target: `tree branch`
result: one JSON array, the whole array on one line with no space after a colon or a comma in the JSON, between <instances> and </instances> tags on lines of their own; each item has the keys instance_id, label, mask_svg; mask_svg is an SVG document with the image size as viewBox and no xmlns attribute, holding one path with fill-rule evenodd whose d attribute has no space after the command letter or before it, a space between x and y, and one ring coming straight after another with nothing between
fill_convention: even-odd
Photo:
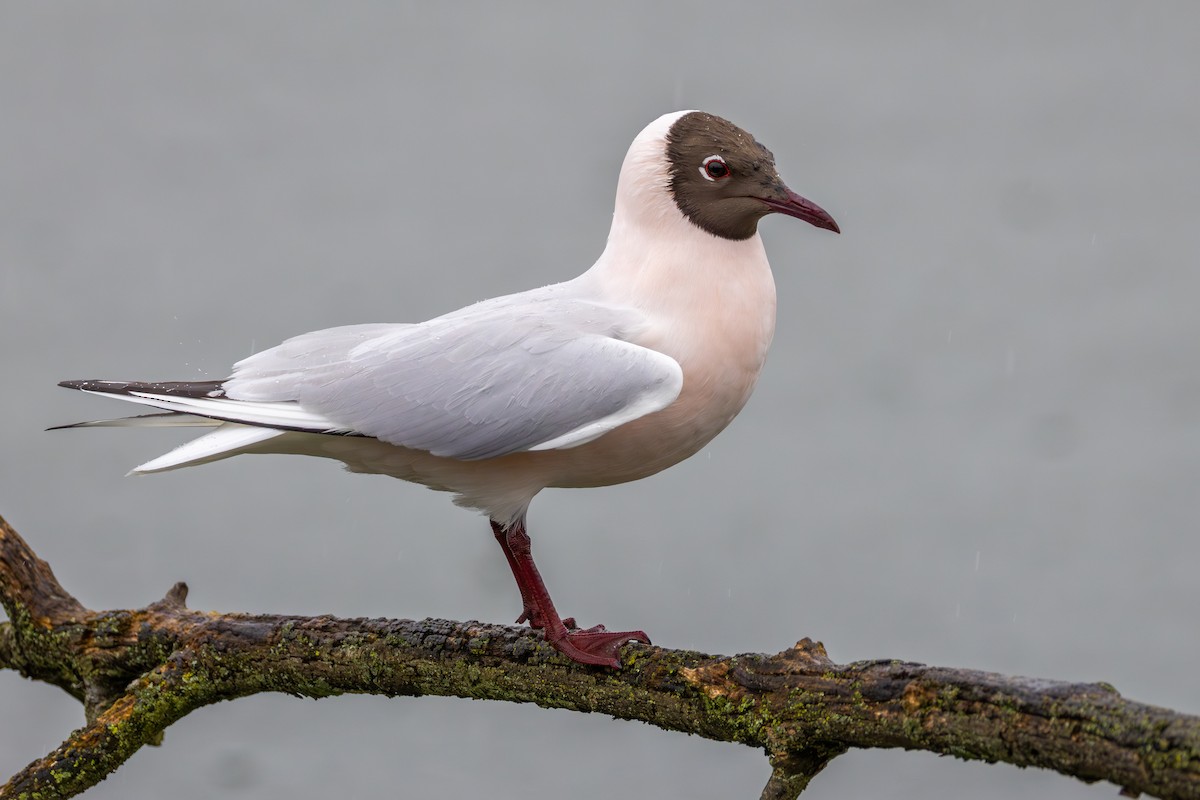
<instances>
[{"instance_id":1,"label":"tree branch","mask_svg":"<svg viewBox=\"0 0 1200 800\"><path fill-rule=\"evenodd\" d=\"M186 586L177 583L163 599L139 610L89 611L66 592L18 534L0 518L0 598L11 622L0 626L0 666L60 686L84 703L87 722L56 750L26 767L0 789L0 798L68 798L95 784L183 716L208 704L267 691L312 697L359 693L399 696L438 695L525 702L645 721L658 727L763 748L771 759L772 775L761 796L769 800L793 800L829 761L850 748L901 747L978 760L1048 768L1086 781L1107 780L1130 792L1175 799L1200 796L1200 718L1125 700L1110 685L1057 682L887 660L835 664L821 644L805 639L781 653L727 657L638 645L626 646L619 672L569 663L528 629L467 622L223 614L186 609Z\"/></svg>"}]
</instances>

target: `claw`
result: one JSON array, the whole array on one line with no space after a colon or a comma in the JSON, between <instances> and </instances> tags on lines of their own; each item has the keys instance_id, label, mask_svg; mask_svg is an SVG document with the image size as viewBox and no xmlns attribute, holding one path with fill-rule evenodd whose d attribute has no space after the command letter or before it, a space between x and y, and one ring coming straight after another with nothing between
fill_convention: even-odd
<instances>
[{"instance_id":1,"label":"claw","mask_svg":"<svg viewBox=\"0 0 1200 800\"><path fill-rule=\"evenodd\" d=\"M607 631L602 624L585 630L570 630L560 637L546 637L546 642L575 662L592 665L619 668L620 662L618 657L620 649L626 642L635 641L645 644L651 644L648 637L643 631Z\"/></svg>"}]
</instances>

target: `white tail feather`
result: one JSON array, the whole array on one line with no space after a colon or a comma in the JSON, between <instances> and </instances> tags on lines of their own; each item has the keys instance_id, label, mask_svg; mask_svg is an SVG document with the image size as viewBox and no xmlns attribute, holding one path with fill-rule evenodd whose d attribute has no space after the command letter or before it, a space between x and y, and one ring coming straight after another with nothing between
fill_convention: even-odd
<instances>
[{"instance_id":1,"label":"white tail feather","mask_svg":"<svg viewBox=\"0 0 1200 800\"><path fill-rule=\"evenodd\" d=\"M325 433L347 433L351 431L319 415L302 409L296 403L288 401L271 402L241 401L222 397L210 398L198 398L175 395L164 395L145 392L131 392L124 394L101 392L84 389L86 393L96 394L185 414L192 414L231 422Z\"/></svg>"},{"instance_id":2,"label":"white tail feather","mask_svg":"<svg viewBox=\"0 0 1200 800\"><path fill-rule=\"evenodd\" d=\"M219 420L203 417L184 415L174 412L166 412L158 414L151 414L120 418L86 421L70 424L51 427L46 430L57 430L73 428L94 427L215 427L223 423Z\"/></svg>"},{"instance_id":3,"label":"white tail feather","mask_svg":"<svg viewBox=\"0 0 1200 800\"><path fill-rule=\"evenodd\" d=\"M129 475L154 473L197 464L230 456L253 445L286 433L276 429L224 423L211 432L190 441L159 457L145 463L131 470Z\"/></svg>"}]
</instances>

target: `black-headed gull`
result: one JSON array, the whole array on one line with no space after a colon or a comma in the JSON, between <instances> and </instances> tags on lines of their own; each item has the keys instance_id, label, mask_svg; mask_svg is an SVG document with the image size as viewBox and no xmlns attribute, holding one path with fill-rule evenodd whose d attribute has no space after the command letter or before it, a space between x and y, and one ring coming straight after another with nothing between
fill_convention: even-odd
<instances>
[{"instance_id":1,"label":"black-headed gull","mask_svg":"<svg viewBox=\"0 0 1200 800\"><path fill-rule=\"evenodd\" d=\"M532 558L525 520L531 499L545 487L598 487L644 478L695 454L733 419L751 395L773 335L776 299L773 279L757 226L761 217L778 212L838 233L831 215L788 189L778 175L772 153L736 125L706 112L688 111L662 115L634 138L621 169L608 245L592 268L570 281L484 301L422 323L353 325L304 334L238 362L225 380L174 382L65 381L60 385L156 407L165 413L78 425L203 425L214 430L132 470L136 473L158 472L248 453L299 453L340 459L353 471L387 474L456 494L455 503L486 512L518 584L525 609L518 620L542 630L547 642L577 662L617 667L619 646L630 640L650 642L642 631L583 630L558 615Z\"/></svg>"}]
</instances>

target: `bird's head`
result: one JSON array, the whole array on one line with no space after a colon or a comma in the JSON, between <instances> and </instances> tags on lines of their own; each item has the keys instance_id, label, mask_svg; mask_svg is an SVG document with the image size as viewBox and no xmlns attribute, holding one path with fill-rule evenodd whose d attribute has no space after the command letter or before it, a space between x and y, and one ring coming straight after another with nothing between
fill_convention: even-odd
<instances>
[{"instance_id":1,"label":"bird's head","mask_svg":"<svg viewBox=\"0 0 1200 800\"><path fill-rule=\"evenodd\" d=\"M747 132L721 117L696 110L665 115L646 128L633 142L622 171L622 181L630 194L669 196L670 202L687 220L714 236L730 240L746 240L756 233L759 220L770 213L781 213L839 233L836 221L819 206L790 190L778 174L772 153Z\"/></svg>"}]
</instances>

